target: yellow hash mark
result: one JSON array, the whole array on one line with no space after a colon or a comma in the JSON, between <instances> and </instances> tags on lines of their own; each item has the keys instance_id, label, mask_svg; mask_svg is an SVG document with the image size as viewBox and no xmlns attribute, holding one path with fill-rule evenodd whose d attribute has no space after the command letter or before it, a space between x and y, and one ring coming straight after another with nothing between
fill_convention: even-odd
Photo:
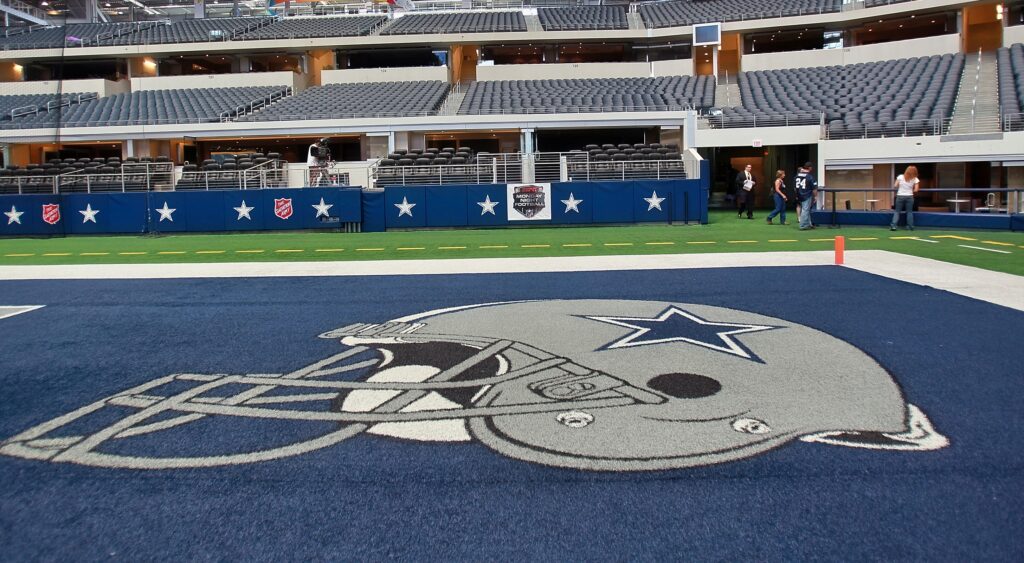
<instances>
[{"instance_id":1,"label":"yellow hash mark","mask_svg":"<svg viewBox=\"0 0 1024 563\"><path fill-rule=\"evenodd\" d=\"M562 244L562 247L589 247L593 245L589 243L565 243L567 244Z\"/></svg>"},{"instance_id":2,"label":"yellow hash mark","mask_svg":"<svg viewBox=\"0 0 1024 563\"><path fill-rule=\"evenodd\" d=\"M878 238L876 237L850 237L849 240L854 241L863 241L874 240L878 240Z\"/></svg>"},{"instance_id":3,"label":"yellow hash mark","mask_svg":"<svg viewBox=\"0 0 1024 563\"><path fill-rule=\"evenodd\" d=\"M132 251L130 252L120 252L117 254L122 255L128 256L135 255L144 255L148 253L145 251Z\"/></svg>"},{"instance_id":4,"label":"yellow hash mark","mask_svg":"<svg viewBox=\"0 0 1024 563\"><path fill-rule=\"evenodd\" d=\"M759 241L753 240L729 240L728 243L734 243L732 244L739 243L756 243Z\"/></svg>"},{"instance_id":5,"label":"yellow hash mark","mask_svg":"<svg viewBox=\"0 0 1024 563\"><path fill-rule=\"evenodd\" d=\"M13 253L11 254L5 254L6 257L28 257L36 255L33 253Z\"/></svg>"},{"instance_id":6,"label":"yellow hash mark","mask_svg":"<svg viewBox=\"0 0 1024 563\"><path fill-rule=\"evenodd\" d=\"M911 236L892 236L888 239L895 240L917 240L918 238L919 237Z\"/></svg>"},{"instance_id":7,"label":"yellow hash mark","mask_svg":"<svg viewBox=\"0 0 1024 563\"><path fill-rule=\"evenodd\" d=\"M426 250L425 249L425 247L399 247L395 250L402 251Z\"/></svg>"},{"instance_id":8,"label":"yellow hash mark","mask_svg":"<svg viewBox=\"0 0 1024 563\"><path fill-rule=\"evenodd\" d=\"M196 254L222 254L226 252L223 250L201 250L199 251L195 251Z\"/></svg>"},{"instance_id":9,"label":"yellow hash mark","mask_svg":"<svg viewBox=\"0 0 1024 563\"><path fill-rule=\"evenodd\" d=\"M1002 246L1015 246L1011 243L1010 243L995 241L983 240L982 243L995 245Z\"/></svg>"},{"instance_id":10,"label":"yellow hash mark","mask_svg":"<svg viewBox=\"0 0 1024 563\"><path fill-rule=\"evenodd\" d=\"M261 253L265 252L265 250L259 249L255 249L251 250L237 250L234 252L239 253L243 253L250 254Z\"/></svg>"},{"instance_id":11,"label":"yellow hash mark","mask_svg":"<svg viewBox=\"0 0 1024 563\"><path fill-rule=\"evenodd\" d=\"M83 252L78 255L83 256L103 256L108 255L111 253L107 252Z\"/></svg>"},{"instance_id":12,"label":"yellow hash mark","mask_svg":"<svg viewBox=\"0 0 1024 563\"><path fill-rule=\"evenodd\" d=\"M812 239L807 239L808 241L813 242L822 242L826 241L830 242L834 241L834 238L810 238Z\"/></svg>"},{"instance_id":13,"label":"yellow hash mark","mask_svg":"<svg viewBox=\"0 0 1024 563\"><path fill-rule=\"evenodd\" d=\"M686 243L689 244L715 244L718 242L714 241L690 241Z\"/></svg>"},{"instance_id":14,"label":"yellow hash mark","mask_svg":"<svg viewBox=\"0 0 1024 563\"><path fill-rule=\"evenodd\" d=\"M630 242L626 242L624 243L604 243L604 246L631 246L634 244Z\"/></svg>"},{"instance_id":15,"label":"yellow hash mark","mask_svg":"<svg viewBox=\"0 0 1024 563\"><path fill-rule=\"evenodd\" d=\"M769 239L768 242L773 243L782 243L795 242L799 242L799 240L795 239Z\"/></svg>"},{"instance_id":16,"label":"yellow hash mark","mask_svg":"<svg viewBox=\"0 0 1024 563\"><path fill-rule=\"evenodd\" d=\"M345 250L342 248L327 248L325 249L315 249L315 252L341 252Z\"/></svg>"},{"instance_id":17,"label":"yellow hash mark","mask_svg":"<svg viewBox=\"0 0 1024 563\"><path fill-rule=\"evenodd\" d=\"M484 249L504 249L509 247L506 245L482 245L477 248Z\"/></svg>"},{"instance_id":18,"label":"yellow hash mark","mask_svg":"<svg viewBox=\"0 0 1024 563\"><path fill-rule=\"evenodd\" d=\"M440 250L458 250L465 249L468 247L464 246L441 246L437 248Z\"/></svg>"},{"instance_id":19,"label":"yellow hash mark","mask_svg":"<svg viewBox=\"0 0 1024 563\"><path fill-rule=\"evenodd\" d=\"M931 235L930 238L943 239L952 239L970 241L978 240L974 238L960 236L956 235Z\"/></svg>"},{"instance_id":20,"label":"yellow hash mark","mask_svg":"<svg viewBox=\"0 0 1024 563\"><path fill-rule=\"evenodd\" d=\"M354 250L359 251L383 251L386 249L384 248L357 248Z\"/></svg>"},{"instance_id":21,"label":"yellow hash mark","mask_svg":"<svg viewBox=\"0 0 1024 563\"><path fill-rule=\"evenodd\" d=\"M551 245L547 244L525 244L520 246L522 247L520 248L550 248Z\"/></svg>"},{"instance_id":22,"label":"yellow hash mark","mask_svg":"<svg viewBox=\"0 0 1024 563\"><path fill-rule=\"evenodd\" d=\"M44 253L43 256L69 256L72 254L70 253Z\"/></svg>"},{"instance_id":23,"label":"yellow hash mark","mask_svg":"<svg viewBox=\"0 0 1024 563\"><path fill-rule=\"evenodd\" d=\"M667 242L646 242L643 244L648 245L673 245L676 243L669 241Z\"/></svg>"},{"instance_id":24,"label":"yellow hash mark","mask_svg":"<svg viewBox=\"0 0 1024 563\"><path fill-rule=\"evenodd\" d=\"M273 252L277 253L299 253L304 252L304 249L278 249Z\"/></svg>"},{"instance_id":25,"label":"yellow hash mark","mask_svg":"<svg viewBox=\"0 0 1024 563\"><path fill-rule=\"evenodd\" d=\"M164 255L177 255L186 254L186 252L184 251L161 251L157 254Z\"/></svg>"}]
</instances>

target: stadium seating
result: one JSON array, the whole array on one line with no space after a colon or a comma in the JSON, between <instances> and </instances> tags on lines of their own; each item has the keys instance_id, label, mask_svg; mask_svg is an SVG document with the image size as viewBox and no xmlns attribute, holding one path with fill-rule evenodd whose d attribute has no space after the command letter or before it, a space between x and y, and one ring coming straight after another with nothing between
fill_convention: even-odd
<instances>
[{"instance_id":1,"label":"stadium seating","mask_svg":"<svg viewBox=\"0 0 1024 563\"><path fill-rule=\"evenodd\" d=\"M656 28L691 25L697 23L759 19L833 12L839 12L842 7L842 0L684 0L678 1L655 2L641 5L639 11L647 28Z\"/></svg>"},{"instance_id":2,"label":"stadium seating","mask_svg":"<svg viewBox=\"0 0 1024 563\"><path fill-rule=\"evenodd\" d=\"M432 114L439 108L448 91L448 85L440 81L411 81L405 82L356 83L333 84L309 88L297 95L286 98L250 115L242 117L239 121L270 121L316 119L329 119L382 116L411 116Z\"/></svg>"},{"instance_id":3,"label":"stadium seating","mask_svg":"<svg viewBox=\"0 0 1024 563\"><path fill-rule=\"evenodd\" d=\"M120 36L102 42L103 44L120 45L186 43L226 40L232 38L233 34L262 25L268 25L276 20L270 18L212 18L208 19L191 19L181 20L169 23L160 23L133 33Z\"/></svg>"},{"instance_id":4,"label":"stadium seating","mask_svg":"<svg viewBox=\"0 0 1024 563\"><path fill-rule=\"evenodd\" d=\"M705 108L713 105L715 84L713 77L703 76L698 77L674 76L672 77L496 81L473 82L459 110L461 114L515 113L566 113L620 111L654 111L679 110L686 106Z\"/></svg>"},{"instance_id":5,"label":"stadium seating","mask_svg":"<svg viewBox=\"0 0 1024 563\"><path fill-rule=\"evenodd\" d=\"M292 18L281 20L242 35L237 39L244 40L264 40L327 37L358 36L368 35L374 28L387 20L386 16L354 16L348 17L313 18Z\"/></svg>"},{"instance_id":6,"label":"stadium seating","mask_svg":"<svg viewBox=\"0 0 1024 563\"><path fill-rule=\"evenodd\" d=\"M120 33L130 32L139 28L140 24L122 23L90 23L86 24L71 24L61 27L46 28L28 32L6 36L0 35L0 50L59 48L69 46L78 46L84 43L88 44L95 41L97 37Z\"/></svg>"},{"instance_id":7,"label":"stadium seating","mask_svg":"<svg viewBox=\"0 0 1024 563\"><path fill-rule=\"evenodd\" d=\"M550 8L538 8L538 15L539 20L544 30L553 31L593 30L608 29L628 29L628 23L625 6L584 6L580 7Z\"/></svg>"},{"instance_id":8,"label":"stadium seating","mask_svg":"<svg viewBox=\"0 0 1024 563\"><path fill-rule=\"evenodd\" d=\"M864 0L864 7L868 8L876 7L906 2L912 1L910 0Z\"/></svg>"},{"instance_id":9,"label":"stadium seating","mask_svg":"<svg viewBox=\"0 0 1024 563\"><path fill-rule=\"evenodd\" d=\"M963 54L925 57L853 65L747 72L737 75L743 106L722 108L722 114L708 119L712 125L722 127L783 126L795 123L818 124L823 113L830 138L852 138L941 133L947 119L951 116L964 64Z\"/></svg>"},{"instance_id":10,"label":"stadium seating","mask_svg":"<svg viewBox=\"0 0 1024 563\"><path fill-rule=\"evenodd\" d=\"M998 84L1000 104L1000 111L1003 118L1003 126L1005 130L1014 131L1024 131L1024 45L1017 43L1008 48L999 49L997 54L998 68Z\"/></svg>"},{"instance_id":11,"label":"stadium seating","mask_svg":"<svg viewBox=\"0 0 1024 563\"><path fill-rule=\"evenodd\" d=\"M525 18L521 12L461 12L463 13L410 14L396 19L381 31L380 35L399 35L422 34L499 32L523 32L527 31Z\"/></svg>"},{"instance_id":12,"label":"stadium seating","mask_svg":"<svg viewBox=\"0 0 1024 563\"><path fill-rule=\"evenodd\" d=\"M16 118L10 121L0 121L0 128L52 127L60 120L61 125L70 127L181 123L215 122L225 117L232 117L248 105L261 101L274 99L284 96L288 90L285 86L266 86L260 87L213 88L147 91L120 94L70 106L60 112L47 112Z\"/></svg>"}]
</instances>

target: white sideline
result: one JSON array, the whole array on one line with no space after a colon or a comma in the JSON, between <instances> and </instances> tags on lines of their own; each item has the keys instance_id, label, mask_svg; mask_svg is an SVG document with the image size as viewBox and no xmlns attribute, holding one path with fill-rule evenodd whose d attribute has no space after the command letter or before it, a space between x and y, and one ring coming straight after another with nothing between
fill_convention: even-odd
<instances>
[{"instance_id":1,"label":"white sideline","mask_svg":"<svg viewBox=\"0 0 1024 563\"><path fill-rule=\"evenodd\" d=\"M107 279L155 279L289 277L460 274L643 270L749 267L812 266L833 264L833 251L796 252L720 253L563 257L312 262L265 262L219 263L10 266L0 267L0 280ZM879 250L846 251L846 266L852 269L923 286L928 286L988 302L1024 311L1024 277Z\"/></svg>"}]
</instances>

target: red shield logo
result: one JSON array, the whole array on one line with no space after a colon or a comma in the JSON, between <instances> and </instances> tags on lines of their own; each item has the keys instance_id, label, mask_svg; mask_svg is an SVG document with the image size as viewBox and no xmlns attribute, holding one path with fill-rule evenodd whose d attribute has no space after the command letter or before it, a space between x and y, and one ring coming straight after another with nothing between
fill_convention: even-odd
<instances>
[{"instance_id":1,"label":"red shield logo","mask_svg":"<svg viewBox=\"0 0 1024 563\"><path fill-rule=\"evenodd\" d=\"M42 207L42 218L47 224L53 225L60 221L61 217L59 204L44 204Z\"/></svg>"},{"instance_id":2,"label":"red shield logo","mask_svg":"<svg viewBox=\"0 0 1024 563\"><path fill-rule=\"evenodd\" d=\"M274 212L276 216L283 220L288 220L293 214L292 198L283 198L281 199L274 199Z\"/></svg>"}]
</instances>

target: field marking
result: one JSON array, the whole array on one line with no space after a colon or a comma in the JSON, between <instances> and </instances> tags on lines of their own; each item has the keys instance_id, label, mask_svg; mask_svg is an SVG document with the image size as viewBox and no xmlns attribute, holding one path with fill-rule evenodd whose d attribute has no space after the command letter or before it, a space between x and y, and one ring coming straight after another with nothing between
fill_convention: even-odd
<instances>
[{"instance_id":1,"label":"field marking","mask_svg":"<svg viewBox=\"0 0 1024 563\"><path fill-rule=\"evenodd\" d=\"M105 256L111 254L108 252L83 252L78 254L81 256Z\"/></svg>"},{"instance_id":2,"label":"field marking","mask_svg":"<svg viewBox=\"0 0 1024 563\"><path fill-rule=\"evenodd\" d=\"M643 244L648 245L656 246L663 245L673 245L676 243L669 241L667 242L646 242Z\"/></svg>"},{"instance_id":3,"label":"field marking","mask_svg":"<svg viewBox=\"0 0 1024 563\"><path fill-rule=\"evenodd\" d=\"M550 248L551 244L526 244L519 246L522 248Z\"/></svg>"},{"instance_id":4,"label":"field marking","mask_svg":"<svg viewBox=\"0 0 1024 563\"><path fill-rule=\"evenodd\" d=\"M912 240L920 242L937 244L939 241L925 239L915 236L893 236L888 238L891 240Z\"/></svg>"},{"instance_id":5,"label":"field marking","mask_svg":"<svg viewBox=\"0 0 1024 563\"><path fill-rule=\"evenodd\" d=\"M277 253L301 253L305 251L304 249L278 249L273 252Z\"/></svg>"},{"instance_id":6,"label":"field marking","mask_svg":"<svg viewBox=\"0 0 1024 563\"><path fill-rule=\"evenodd\" d=\"M258 249L252 249L250 250L236 250L233 252L237 253L250 254L264 253L265 251L266 250Z\"/></svg>"},{"instance_id":7,"label":"field marking","mask_svg":"<svg viewBox=\"0 0 1024 563\"><path fill-rule=\"evenodd\" d=\"M225 250L198 250L200 251L195 251L196 254L222 254L226 252Z\"/></svg>"},{"instance_id":8,"label":"field marking","mask_svg":"<svg viewBox=\"0 0 1024 563\"><path fill-rule=\"evenodd\" d=\"M1011 252L1009 251L995 249L980 247L973 246L960 244L959 247L974 249L979 250L996 253L1007 254L1011 254Z\"/></svg>"},{"instance_id":9,"label":"field marking","mask_svg":"<svg viewBox=\"0 0 1024 563\"><path fill-rule=\"evenodd\" d=\"M561 245L563 246L561 247L590 247L593 245L590 243L566 243ZM648 243L646 244L650 244L652 243Z\"/></svg>"},{"instance_id":10,"label":"field marking","mask_svg":"<svg viewBox=\"0 0 1024 563\"><path fill-rule=\"evenodd\" d=\"M878 240L878 237L851 237L847 240L856 241L861 241Z\"/></svg>"},{"instance_id":11,"label":"field marking","mask_svg":"<svg viewBox=\"0 0 1024 563\"><path fill-rule=\"evenodd\" d=\"M123 255L127 256L136 255L144 255L148 253L145 251L130 251L128 252L119 252L118 255Z\"/></svg>"},{"instance_id":12,"label":"field marking","mask_svg":"<svg viewBox=\"0 0 1024 563\"><path fill-rule=\"evenodd\" d=\"M441 250L462 250L468 248L465 246L439 246L438 249Z\"/></svg>"},{"instance_id":13,"label":"field marking","mask_svg":"<svg viewBox=\"0 0 1024 563\"><path fill-rule=\"evenodd\" d=\"M956 235L930 235L930 238L943 239L952 239L968 241L974 241L978 239L973 238L960 236Z\"/></svg>"},{"instance_id":14,"label":"field marking","mask_svg":"<svg viewBox=\"0 0 1024 563\"><path fill-rule=\"evenodd\" d=\"M1014 244L1012 243L1001 242L997 241L983 240L982 243L1001 246L1014 246Z\"/></svg>"},{"instance_id":15,"label":"field marking","mask_svg":"<svg viewBox=\"0 0 1024 563\"><path fill-rule=\"evenodd\" d=\"M323 249L315 249L315 252L341 252L345 250L342 248L325 248Z\"/></svg>"},{"instance_id":16,"label":"field marking","mask_svg":"<svg viewBox=\"0 0 1024 563\"><path fill-rule=\"evenodd\" d=\"M760 241L752 240L730 240L725 242L732 244L751 243L757 243Z\"/></svg>"},{"instance_id":17,"label":"field marking","mask_svg":"<svg viewBox=\"0 0 1024 563\"><path fill-rule=\"evenodd\" d=\"M773 243L782 243L799 242L799 240L795 239L769 239L768 242Z\"/></svg>"},{"instance_id":18,"label":"field marking","mask_svg":"<svg viewBox=\"0 0 1024 563\"><path fill-rule=\"evenodd\" d=\"M603 243L604 246L614 246L612 247L621 246L633 246L634 243L630 242L626 242L624 243Z\"/></svg>"},{"instance_id":19,"label":"field marking","mask_svg":"<svg viewBox=\"0 0 1024 563\"><path fill-rule=\"evenodd\" d=\"M43 256L69 256L72 254L70 253L44 253Z\"/></svg>"},{"instance_id":20,"label":"field marking","mask_svg":"<svg viewBox=\"0 0 1024 563\"><path fill-rule=\"evenodd\" d=\"M506 245L482 245L477 248L484 249L505 249L509 247Z\"/></svg>"},{"instance_id":21,"label":"field marking","mask_svg":"<svg viewBox=\"0 0 1024 563\"><path fill-rule=\"evenodd\" d=\"M365 251L369 252L374 251L384 251L385 249L386 248L381 248L375 247L373 248L357 248L354 250L359 251Z\"/></svg>"},{"instance_id":22,"label":"field marking","mask_svg":"<svg viewBox=\"0 0 1024 563\"><path fill-rule=\"evenodd\" d=\"M33 253L13 253L11 254L5 254L5 257L28 257L36 255Z\"/></svg>"},{"instance_id":23,"label":"field marking","mask_svg":"<svg viewBox=\"0 0 1024 563\"><path fill-rule=\"evenodd\" d=\"M162 255L182 255L187 253L184 251L160 251L156 253Z\"/></svg>"},{"instance_id":24,"label":"field marking","mask_svg":"<svg viewBox=\"0 0 1024 563\"><path fill-rule=\"evenodd\" d=\"M690 241L686 243L689 244L717 244L717 242L715 241Z\"/></svg>"},{"instance_id":25,"label":"field marking","mask_svg":"<svg viewBox=\"0 0 1024 563\"><path fill-rule=\"evenodd\" d=\"M830 242L834 241L834 238L811 238L806 240L813 242Z\"/></svg>"},{"instance_id":26,"label":"field marking","mask_svg":"<svg viewBox=\"0 0 1024 563\"><path fill-rule=\"evenodd\" d=\"M427 248L423 247L399 247L395 250L402 251L415 251L424 250Z\"/></svg>"},{"instance_id":27,"label":"field marking","mask_svg":"<svg viewBox=\"0 0 1024 563\"><path fill-rule=\"evenodd\" d=\"M24 306L0 306L0 319L6 319L21 314L29 312L45 307L45 305L28 305ZM4 312L5 309L13 309L8 312Z\"/></svg>"}]
</instances>

